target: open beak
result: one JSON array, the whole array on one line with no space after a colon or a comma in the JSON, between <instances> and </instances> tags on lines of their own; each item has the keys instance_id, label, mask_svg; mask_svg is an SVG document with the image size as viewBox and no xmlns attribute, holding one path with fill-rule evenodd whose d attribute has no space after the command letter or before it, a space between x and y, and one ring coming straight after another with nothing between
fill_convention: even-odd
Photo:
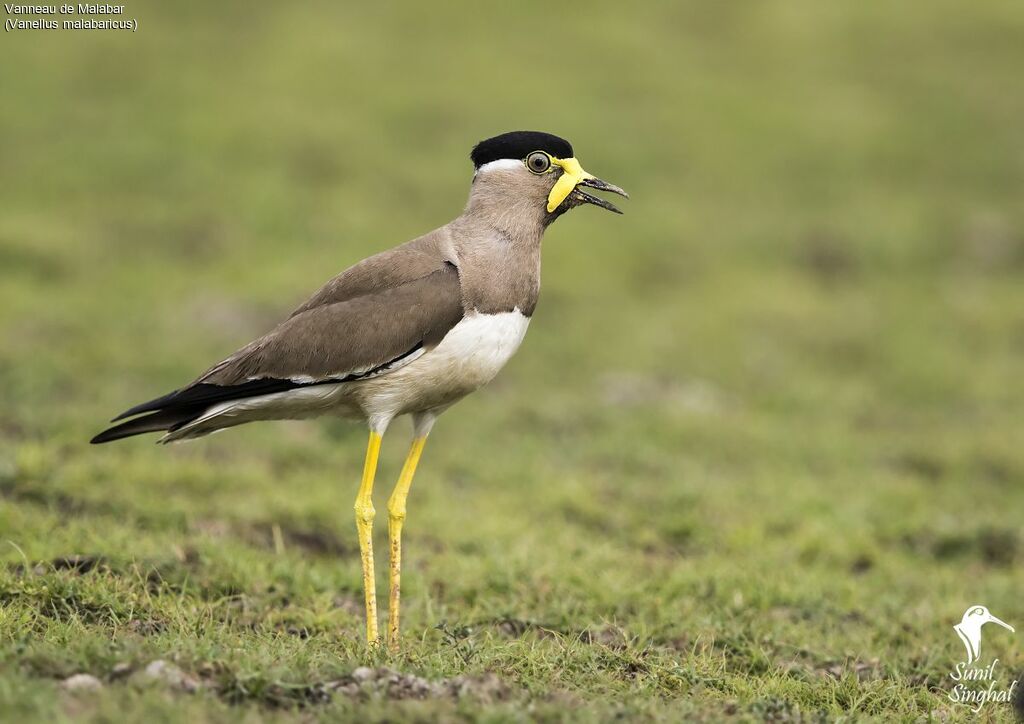
<instances>
[{"instance_id":1,"label":"open beak","mask_svg":"<svg viewBox=\"0 0 1024 724\"><path fill-rule=\"evenodd\" d=\"M587 203L592 204L616 213L622 214L621 210L609 202L584 191L581 187L587 187L620 195L625 198L629 198L627 193L622 189L612 184L606 182L586 172L575 158L561 159L556 158L551 161L562 168L563 172L556 182L549 195L547 207L548 212L553 213L567 198L575 206Z\"/></svg>"},{"instance_id":2,"label":"open beak","mask_svg":"<svg viewBox=\"0 0 1024 724\"><path fill-rule=\"evenodd\" d=\"M616 194L628 199L628 194L621 188L592 176L581 181L571 193L582 203L589 203L619 214L623 213L621 210L611 203L601 198L595 196L582 190L581 187L588 187Z\"/></svg>"},{"instance_id":3,"label":"open beak","mask_svg":"<svg viewBox=\"0 0 1024 724\"><path fill-rule=\"evenodd\" d=\"M988 622L995 623L1007 629L1012 632L1015 632L1015 629L1010 625L996 617L990 614L989 613Z\"/></svg>"}]
</instances>

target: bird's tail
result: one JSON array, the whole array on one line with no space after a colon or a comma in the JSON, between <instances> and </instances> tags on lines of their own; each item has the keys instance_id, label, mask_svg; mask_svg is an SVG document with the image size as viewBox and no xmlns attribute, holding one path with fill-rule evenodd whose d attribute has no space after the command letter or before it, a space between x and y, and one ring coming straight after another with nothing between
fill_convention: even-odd
<instances>
[{"instance_id":1,"label":"bird's tail","mask_svg":"<svg viewBox=\"0 0 1024 724\"><path fill-rule=\"evenodd\" d=\"M203 411L192 409L186 410L176 409L157 411L111 427L101 432L91 439L91 444L100 444L150 432L167 431L181 427L197 417Z\"/></svg>"},{"instance_id":2,"label":"bird's tail","mask_svg":"<svg viewBox=\"0 0 1024 724\"><path fill-rule=\"evenodd\" d=\"M111 420L115 422L131 417L135 418L109 428L94 437L90 443L99 444L149 432L166 431L172 434L206 414L214 406L225 402L290 390L305 385L294 381L269 378L263 378L232 385L219 385L199 382L132 407ZM201 436L192 434L174 438ZM163 442L170 442L171 438L164 438ZM208 434L213 428L200 433ZM240 424L237 420L231 424Z\"/></svg>"}]
</instances>

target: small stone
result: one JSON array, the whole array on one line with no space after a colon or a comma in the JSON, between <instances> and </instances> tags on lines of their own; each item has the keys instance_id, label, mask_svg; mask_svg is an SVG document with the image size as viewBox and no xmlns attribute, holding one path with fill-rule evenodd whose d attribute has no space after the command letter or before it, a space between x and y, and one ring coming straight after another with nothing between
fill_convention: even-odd
<instances>
[{"instance_id":1,"label":"small stone","mask_svg":"<svg viewBox=\"0 0 1024 724\"><path fill-rule=\"evenodd\" d=\"M454 699L471 698L483 703L490 704L510 698L512 692L509 686L495 674L489 673L477 676L461 676L447 681L447 691Z\"/></svg>"},{"instance_id":2,"label":"small stone","mask_svg":"<svg viewBox=\"0 0 1024 724\"><path fill-rule=\"evenodd\" d=\"M364 682L376 678L376 672L371 668L363 666L364 667L359 667L352 671L351 678L357 682Z\"/></svg>"},{"instance_id":3,"label":"small stone","mask_svg":"<svg viewBox=\"0 0 1024 724\"><path fill-rule=\"evenodd\" d=\"M79 673L66 678L61 685L66 691L94 691L102 688L103 684L98 678L90 674L83 673Z\"/></svg>"},{"instance_id":4,"label":"small stone","mask_svg":"<svg viewBox=\"0 0 1024 724\"><path fill-rule=\"evenodd\" d=\"M131 664L125 662L121 662L114 665L111 670L110 675L110 679L118 679L126 677L132 672L132 668Z\"/></svg>"},{"instance_id":5,"label":"small stone","mask_svg":"<svg viewBox=\"0 0 1024 724\"><path fill-rule=\"evenodd\" d=\"M170 686L188 692L195 692L199 687L199 682L176 666L163 660L156 660L147 665L144 673L147 678L161 681Z\"/></svg>"}]
</instances>

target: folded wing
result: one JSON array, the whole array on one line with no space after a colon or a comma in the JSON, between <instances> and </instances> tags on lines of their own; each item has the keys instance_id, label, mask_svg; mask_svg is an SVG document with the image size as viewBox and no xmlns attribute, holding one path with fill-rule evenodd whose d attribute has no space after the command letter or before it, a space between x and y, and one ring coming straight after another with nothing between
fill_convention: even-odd
<instances>
[{"instance_id":1,"label":"folded wing","mask_svg":"<svg viewBox=\"0 0 1024 724\"><path fill-rule=\"evenodd\" d=\"M143 433L165 430L172 433L204 415L213 408L226 402L318 385L354 382L392 372L440 342L447 332L462 319L464 312L457 268L442 262L434 271L404 283L355 296L336 294L341 301L322 299L320 305L304 305L279 326L208 370L190 385L127 410L113 421L135 418L110 428L91 439L95 444Z\"/></svg>"}]
</instances>

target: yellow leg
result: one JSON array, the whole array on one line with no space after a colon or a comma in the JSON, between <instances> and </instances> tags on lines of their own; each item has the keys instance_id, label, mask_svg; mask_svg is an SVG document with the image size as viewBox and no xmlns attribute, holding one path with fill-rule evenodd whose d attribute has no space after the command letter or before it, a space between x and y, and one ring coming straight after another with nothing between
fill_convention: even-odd
<instances>
[{"instance_id":1,"label":"yellow leg","mask_svg":"<svg viewBox=\"0 0 1024 724\"><path fill-rule=\"evenodd\" d=\"M371 430L365 461L361 485L354 506L362 563L365 599L367 640L369 646L378 642L378 630L372 537L372 527L376 511L371 500L382 436Z\"/></svg>"},{"instance_id":2,"label":"yellow leg","mask_svg":"<svg viewBox=\"0 0 1024 724\"><path fill-rule=\"evenodd\" d=\"M414 439L397 483L388 503L390 552L390 587L388 645L393 650L397 650L399 645L399 620L401 553L401 533L406 513L406 499L421 455L426 441L426 435Z\"/></svg>"}]
</instances>

